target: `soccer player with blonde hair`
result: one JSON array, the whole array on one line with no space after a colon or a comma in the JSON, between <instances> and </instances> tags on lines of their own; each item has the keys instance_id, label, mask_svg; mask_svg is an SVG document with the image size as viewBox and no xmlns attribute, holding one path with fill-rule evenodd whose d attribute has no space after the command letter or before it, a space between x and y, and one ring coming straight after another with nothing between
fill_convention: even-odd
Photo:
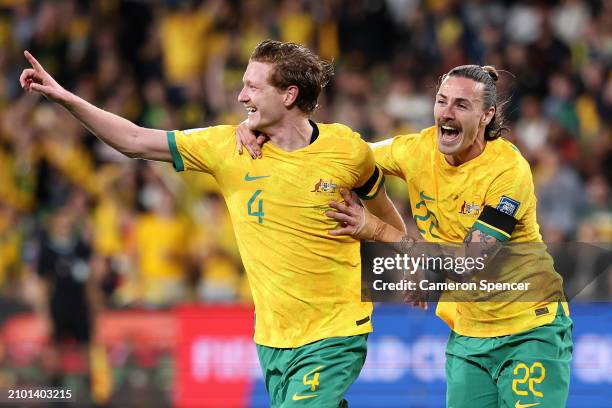
<instances>
[{"instance_id":1,"label":"soccer player with blonde hair","mask_svg":"<svg viewBox=\"0 0 612 408\"><path fill-rule=\"evenodd\" d=\"M256 318L254 337L272 407L306 406L327 407L347 406L343 396L359 374L365 361L367 334L372 331L370 302L361 302L360 281L360 241L350 236L331 237L327 232L338 224L324 215L330 200L341 200L340 189L352 190L365 200L372 212L401 230L405 228L402 220L385 193L383 175L376 165L373 153L360 136L344 125L314 123L310 118L322 90L332 75L331 66L305 47L294 44L268 40L259 44L253 52L243 77L243 87L237 99L247 110L246 127L270 139L263 149L264 157L259 161L241 153L241 147L235 143L236 126L219 126L181 131L147 129L92 105L61 87L26 50L25 55L33 67L24 70L19 80L25 90L40 93L63 106L104 142L130 157L171 162L177 171L192 170L207 172L216 178L229 209L240 252L253 295Z\"/></svg>"}]
</instances>

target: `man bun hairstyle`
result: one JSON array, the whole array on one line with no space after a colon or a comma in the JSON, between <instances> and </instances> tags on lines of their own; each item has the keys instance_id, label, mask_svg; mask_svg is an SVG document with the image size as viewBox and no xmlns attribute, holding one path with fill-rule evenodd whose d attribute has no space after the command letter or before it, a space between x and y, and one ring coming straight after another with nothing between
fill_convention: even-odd
<instances>
[{"instance_id":1,"label":"man bun hairstyle","mask_svg":"<svg viewBox=\"0 0 612 408\"><path fill-rule=\"evenodd\" d=\"M299 91L295 103L298 108L305 113L310 114L315 110L318 105L317 101L322 89L328 84L333 74L333 68L332 64L324 60L307 48L301 45L289 42L284 42L272 40L265 40L257 46L250 57L251 61L270 63L274 66L269 78L270 84L279 89L283 90L293 85L297 87Z\"/></svg>"},{"instance_id":2,"label":"man bun hairstyle","mask_svg":"<svg viewBox=\"0 0 612 408\"><path fill-rule=\"evenodd\" d=\"M495 67L491 66L483 66L482 69L490 75L494 82L497 82L499 75L496 70Z\"/></svg>"},{"instance_id":3,"label":"man bun hairstyle","mask_svg":"<svg viewBox=\"0 0 612 408\"><path fill-rule=\"evenodd\" d=\"M499 100L496 83L499 79L499 75L495 67L491 66L467 65L462 65L452 69L442 77L440 83L446 78L451 76L467 78L484 85L483 92L483 106L485 110L495 106L496 110L495 113L489 124L486 126L484 134L485 140L494 140L500 137L502 132L509 130L504 125L504 120L502 108L508 102Z\"/></svg>"}]
</instances>

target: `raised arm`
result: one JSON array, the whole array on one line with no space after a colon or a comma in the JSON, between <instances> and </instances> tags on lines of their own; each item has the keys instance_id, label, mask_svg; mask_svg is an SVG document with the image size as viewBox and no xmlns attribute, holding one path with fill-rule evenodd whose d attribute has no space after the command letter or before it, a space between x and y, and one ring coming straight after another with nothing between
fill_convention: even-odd
<instances>
[{"instance_id":1,"label":"raised arm","mask_svg":"<svg viewBox=\"0 0 612 408\"><path fill-rule=\"evenodd\" d=\"M141 127L123 118L99 108L63 88L53 78L29 52L25 50L24 55L33 68L24 69L20 77L20 83L23 89L29 92L37 92L43 95L48 99L63 106L90 131L101 140L115 149L129 157L171 162L172 158L168 145L165 131Z\"/></svg>"}]
</instances>

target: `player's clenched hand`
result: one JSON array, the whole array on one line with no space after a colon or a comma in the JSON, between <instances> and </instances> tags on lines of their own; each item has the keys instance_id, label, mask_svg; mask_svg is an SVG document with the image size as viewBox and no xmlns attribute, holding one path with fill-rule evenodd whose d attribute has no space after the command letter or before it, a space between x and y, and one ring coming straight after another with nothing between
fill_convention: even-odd
<instances>
[{"instance_id":1,"label":"player's clenched hand","mask_svg":"<svg viewBox=\"0 0 612 408\"><path fill-rule=\"evenodd\" d=\"M65 94L66 92L44 69L41 65L28 51L24 51L24 55L27 60L31 64L32 68L24 69L20 76L20 83L23 89L29 92L35 91L40 93L52 101L60 102Z\"/></svg>"},{"instance_id":2,"label":"player's clenched hand","mask_svg":"<svg viewBox=\"0 0 612 408\"><path fill-rule=\"evenodd\" d=\"M236 146L240 155L243 153L243 145L247 150L252 158L262 158L261 147L268 139L268 137L263 135L257 135L252 131L248 127L244 121L237 127L236 138Z\"/></svg>"}]
</instances>

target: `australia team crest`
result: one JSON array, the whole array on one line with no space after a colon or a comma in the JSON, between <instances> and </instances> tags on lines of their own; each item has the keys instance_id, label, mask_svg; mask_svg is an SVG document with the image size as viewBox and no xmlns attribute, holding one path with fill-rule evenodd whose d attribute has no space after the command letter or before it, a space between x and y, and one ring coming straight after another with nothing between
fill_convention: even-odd
<instances>
[{"instance_id":1,"label":"australia team crest","mask_svg":"<svg viewBox=\"0 0 612 408\"><path fill-rule=\"evenodd\" d=\"M311 190L311 192L320 193L335 193L337 188L337 184L335 184L331 178L328 180L321 178L314 184L313 190Z\"/></svg>"},{"instance_id":2,"label":"australia team crest","mask_svg":"<svg viewBox=\"0 0 612 408\"><path fill-rule=\"evenodd\" d=\"M470 203L464 200L462 205L459 211L460 214L475 216L479 215L482 209L482 205L472 202Z\"/></svg>"}]
</instances>

